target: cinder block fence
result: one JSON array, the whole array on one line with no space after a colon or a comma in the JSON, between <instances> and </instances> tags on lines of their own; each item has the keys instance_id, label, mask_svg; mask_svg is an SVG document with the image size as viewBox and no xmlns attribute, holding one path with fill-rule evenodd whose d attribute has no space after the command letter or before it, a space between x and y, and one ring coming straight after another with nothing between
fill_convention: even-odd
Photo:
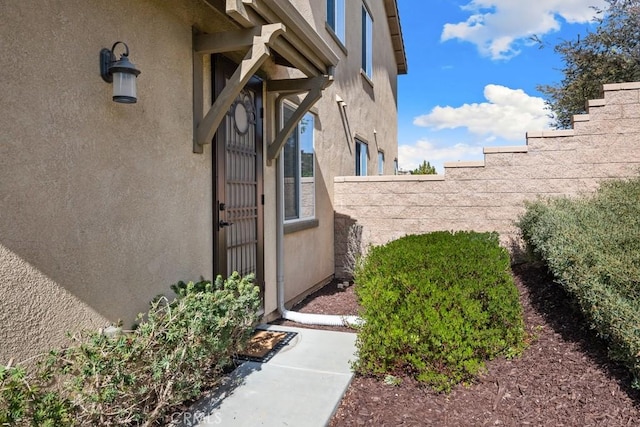
<instances>
[{"instance_id":1,"label":"cinder block fence","mask_svg":"<svg viewBox=\"0 0 640 427\"><path fill-rule=\"evenodd\" d=\"M496 231L500 233L503 244L513 250L521 245L514 222L523 211L525 201L547 196L576 196L594 191L603 180L636 176L640 171L640 82L603 85L604 98L587 102L587 114L574 116L572 130L533 131L526 134L526 145L510 147L489 147L484 149L484 161L446 163L444 175L418 175L351 177L336 177L334 183L336 276L344 277L344 264L349 226L355 224L362 226L362 245L382 244L405 235L444 230Z\"/></svg>"}]
</instances>

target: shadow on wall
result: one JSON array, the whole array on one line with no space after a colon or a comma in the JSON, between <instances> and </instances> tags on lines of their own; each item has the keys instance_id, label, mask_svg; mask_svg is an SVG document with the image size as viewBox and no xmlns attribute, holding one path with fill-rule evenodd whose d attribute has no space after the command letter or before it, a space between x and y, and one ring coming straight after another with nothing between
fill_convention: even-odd
<instances>
[{"instance_id":1,"label":"shadow on wall","mask_svg":"<svg viewBox=\"0 0 640 427\"><path fill-rule=\"evenodd\" d=\"M26 0L2 3L3 24L0 28L0 39L5 50L24 53L17 62L13 56L0 56L0 65L4 72L0 144L0 365L7 354L19 358L48 348L63 339L66 331L95 326L120 319L129 327L138 312L146 311L149 301L178 280L196 280L200 275L211 279L213 238L211 147L202 156L191 152L193 131L192 28L209 33L236 29L236 23L223 12L200 0L131 2L124 0L104 2L45 2ZM99 74L99 48L112 46L116 40L126 41L132 52L131 59L142 72L138 81L138 102L133 105L115 104L111 99L113 86L104 82ZM67 49L67 61L61 63L58 53ZM53 66L65 72L50 73Z\"/></svg>"},{"instance_id":2,"label":"shadow on wall","mask_svg":"<svg viewBox=\"0 0 640 427\"><path fill-rule=\"evenodd\" d=\"M358 257L362 256L362 226L356 223L358 222L349 216L334 212L334 218L335 236L334 241L335 263L335 275L336 279L349 281L353 279L354 270Z\"/></svg>"},{"instance_id":3,"label":"shadow on wall","mask_svg":"<svg viewBox=\"0 0 640 427\"><path fill-rule=\"evenodd\" d=\"M512 265L522 264L533 259L534 256L522 238L521 234L518 232L517 234L501 235L501 245L506 248L509 252L511 257L511 261Z\"/></svg>"}]
</instances>

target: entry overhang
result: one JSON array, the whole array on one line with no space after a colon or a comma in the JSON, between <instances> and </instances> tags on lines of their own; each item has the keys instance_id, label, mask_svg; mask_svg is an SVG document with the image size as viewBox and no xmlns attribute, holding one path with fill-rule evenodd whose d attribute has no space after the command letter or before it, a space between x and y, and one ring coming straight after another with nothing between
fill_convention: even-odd
<instances>
[{"instance_id":1,"label":"entry overhang","mask_svg":"<svg viewBox=\"0 0 640 427\"><path fill-rule=\"evenodd\" d=\"M211 141L218 127L237 96L251 78L263 63L269 56L268 46L273 38L285 31L283 24L271 24L260 27L260 35L253 37L253 43L242 61L225 86L220 94L216 99L208 112L196 127L196 144L201 146ZM230 40L229 43L234 45L234 41ZM201 54L199 51L195 54Z\"/></svg>"},{"instance_id":2,"label":"entry overhang","mask_svg":"<svg viewBox=\"0 0 640 427\"><path fill-rule=\"evenodd\" d=\"M282 94L309 92L292 117L302 117L322 95L322 90L332 82L333 70L339 59L319 35L288 0L225 0L224 10L238 25L240 29L226 32L194 36L194 71L194 137L193 152L202 154L204 145L210 143L225 115L236 97L251 77L272 54L272 49L289 64L302 72L308 79L292 79L292 83L272 82L270 91ZM245 52L244 58L223 90L205 115L203 104L203 79L202 68L205 54L233 52ZM288 122L269 146L269 159L275 158L286 138L297 122L290 126ZM214 0L203 0L215 7Z\"/></svg>"},{"instance_id":3,"label":"entry overhang","mask_svg":"<svg viewBox=\"0 0 640 427\"><path fill-rule=\"evenodd\" d=\"M258 26L253 28L221 33L207 34L198 35L194 36L193 45L194 51L198 54L207 54L220 53L234 51L238 51L250 48L256 42L255 37L263 37L263 26ZM286 30L282 24L274 24L280 26L283 32Z\"/></svg>"},{"instance_id":4,"label":"entry overhang","mask_svg":"<svg viewBox=\"0 0 640 427\"><path fill-rule=\"evenodd\" d=\"M330 74L330 69L338 64L338 57L316 31L288 0L244 0L244 4L249 4L260 16L268 22L281 22L290 30L277 42L282 43L286 42L303 57L315 65L318 71L315 75L326 75ZM289 60L286 55L274 47L275 51L276 50ZM304 73L308 76L312 75Z\"/></svg>"}]
</instances>

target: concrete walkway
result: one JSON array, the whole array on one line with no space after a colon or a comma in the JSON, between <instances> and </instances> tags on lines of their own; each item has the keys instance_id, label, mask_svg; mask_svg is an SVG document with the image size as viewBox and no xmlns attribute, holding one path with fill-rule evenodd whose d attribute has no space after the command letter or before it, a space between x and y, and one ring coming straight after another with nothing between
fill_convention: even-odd
<instances>
[{"instance_id":1,"label":"concrete walkway","mask_svg":"<svg viewBox=\"0 0 640 427\"><path fill-rule=\"evenodd\" d=\"M353 377L349 363L355 359L355 333L326 331L271 325L261 325L258 329L298 332L293 339L266 363L244 362L227 377L223 385L194 405L188 413L173 418L181 426L233 426L244 427L267 426L326 426L332 417Z\"/></svg>"}]
</instances>

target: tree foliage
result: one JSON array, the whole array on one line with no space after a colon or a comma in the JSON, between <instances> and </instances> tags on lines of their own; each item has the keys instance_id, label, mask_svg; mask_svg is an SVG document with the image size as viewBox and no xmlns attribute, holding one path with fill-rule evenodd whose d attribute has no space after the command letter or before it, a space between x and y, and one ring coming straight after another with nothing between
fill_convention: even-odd
<instances>
[{"instance_id":1,"label":"tree foliage","mask_svg":"<svg viewBox=\"0 0 640 427\"><path fill-rule=\"evenodd\" d=\"M435 167L425 160L420 166L412 171L411 172L412 175L416 175L421 174L421 175L432 174L437 174Z\"/></svg>"},{"instance_id":2,"label":"tree foliage","mask_svg":"<svg viewBox=\"0 0 640 427\"><path fill-rule=\"evenodd\" d=\"M596 29L575 40L566 40L555 46L555 52L562 57L564 64L562 81L555 85L542 85L537 88L547 96L546 102L553 114L556 128L570 128L572 115L586 112L586 100L601 98L601 88L603 84L635 81L640 80L640 0L607 0L609 6L603 10L596 10Z\"/></svg>"}]
</instances>

